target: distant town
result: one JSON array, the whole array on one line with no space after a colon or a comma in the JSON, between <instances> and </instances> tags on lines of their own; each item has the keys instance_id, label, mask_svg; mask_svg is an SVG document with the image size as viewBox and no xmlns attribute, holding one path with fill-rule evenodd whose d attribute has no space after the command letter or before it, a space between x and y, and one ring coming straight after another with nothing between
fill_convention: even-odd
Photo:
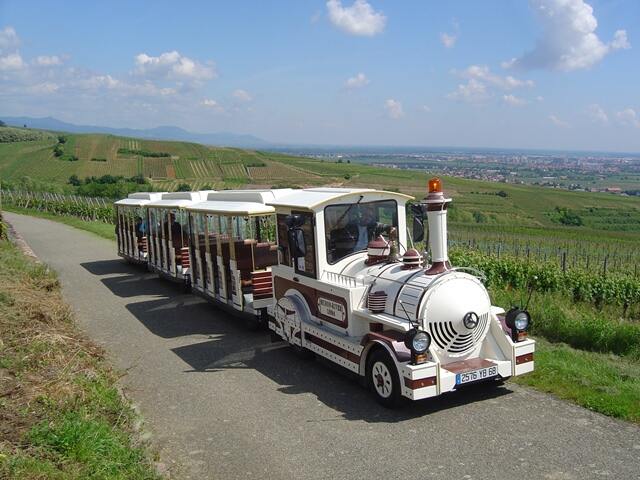
<instances>
[{"instance_id":1,"label":"distant town","mask_svg":"<svg viewBox=\"0 0 640 480\"><path fill-rule=\"evenodd\" d=\"M445 151L406 151L394 152L387 148L376 151L358 151L354 149L302 149L286 149L291 153L332 162L367 163L374 166L388 168L425 170L438 174L473 179L516 184L538 185L544 187L580 191L603 192L620 195L633 195L640 196L640 155L630 154L564 152L554 152L478 151L456 151L452 148Z\"/></svg>"}]
</instances>

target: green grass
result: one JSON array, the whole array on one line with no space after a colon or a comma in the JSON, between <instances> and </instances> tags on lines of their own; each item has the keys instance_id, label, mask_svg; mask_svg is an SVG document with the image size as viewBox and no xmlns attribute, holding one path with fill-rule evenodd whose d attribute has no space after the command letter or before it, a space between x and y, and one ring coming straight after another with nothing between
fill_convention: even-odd
<instances>
[{"instance_id":1,"label":"green grass","mask_svg":"<svg viewBox=\"0 0 640 480\"><path fill-rule=\"evenodd\" d=\"M532 318L532 334L556 342L563 342L581 350L622 355L636 361L640 361L640 325L637 321L621 319L621 309L616 306L605 306L599 309L590 304L582 302L574 303L568 296L555 292L534 293L528 308ZM490 291L493 304L509 308L513 305L522 305L521 299L526 299L526 293L504 288L491 288Z\"/></svg>"},{"instance_id":2,"label":"green grass","mask_svg":"<svg viewBox=\"0 0 640 480\"><path fill-rule=\"evenodd\" d=\"M2 351L0 358L3 386L0 408L2 412L2 437L0 441L0 479L38 479L43 478L73 480L96 479L119 479L144 480L157 478L145 447L138 438L135 427L139 420L116 388L117 376L105 361L102 350L77 331L71 311L63 302L58 281L51 270L26 258L9 242L0 240L0 336Z\"/></svg>"},{"instance_id":3,"label":"green grass","mask_svg":"<svg viewBox=\"0 0 640 480\"><path fill-rule=\"evenodd\" d=\"M516 383L529 386L541 391L550 393L560 398L571 401L586 408L606 415L634 422L640 423L640 362L609 354L590 352L575 349L565 344L555 344L542 339L537 339L535 358L535 371L511 380Z\"/></svg>"},{"instance_id":4,"label":"green grass","mask_svg":"<svg viewBox=\"0 0 640 480\"><path fill-rule=\"evenodd\" d=\"M47 219L61 223L83 230L93 233L103 238L114 240L116 238L114 225L96 221L86 221L76 217L70 216L61 216L35 210L4 205L2 209L7 211Z\"/></svg>"}]
</instances>

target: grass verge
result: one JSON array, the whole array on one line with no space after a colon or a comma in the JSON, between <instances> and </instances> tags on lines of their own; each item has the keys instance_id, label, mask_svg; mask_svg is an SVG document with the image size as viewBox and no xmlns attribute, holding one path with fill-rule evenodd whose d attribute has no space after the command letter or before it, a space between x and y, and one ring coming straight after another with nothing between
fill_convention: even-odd
<instances>
[{"instance_id":1,"label":"grass verge","mask_svg":"<svg viewBox=\"0 0 640 480\"><path fill-rule=\"evenodd\" d=\"M640 363L631 359L610 354L584 351L573 348L565 344L555 344L537 337L535 360L535 370L528 374L512 379L515 383L526 385L576 403L581 406L606 415L634 422L640 423Z\"/></svg>"},{"instance_id":2,"label":"grass verge","mask_svg":"<svg viewBox=\"0 0 640 480\"><path fill-rule=\"evenodd\" d=\"M157 478L146 451L135 432L137 421L133 411L116 389L116 376L103 358L103 351L76 330L70 310L63 301L58 280L45 266L29 260L7 241L0 239L0 478L23 479L49 478L58 479L119 479L144 480Z\"/></svg>"},{"instance_id":3,"label":"grass verge","mask_svg":"<svg viewBox=\"0 0 640 480\"><path fill-rule=\"evenodd\" d=\"M10 212L38 217L66 224L73 227L93 233L103 238L111 240L115 240L115 228L113 224L108 224L98 221L86 221L73 216L56 215L36 210L4 205L3 210Z\"/></svg>"}]
</instances>

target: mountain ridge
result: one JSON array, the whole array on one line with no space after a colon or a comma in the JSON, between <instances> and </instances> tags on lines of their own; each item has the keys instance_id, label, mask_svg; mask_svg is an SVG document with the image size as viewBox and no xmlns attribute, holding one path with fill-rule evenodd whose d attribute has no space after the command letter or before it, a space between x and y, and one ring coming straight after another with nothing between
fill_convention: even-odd
<instances>
[{"instance_id":1,"label":"mountain ridge","mask_svg":"<svg viewBox=\"0 0 640 480\"><path fill-rule=\"evenodd\" d=\"M11 117L5 116L0 119L9 125L16 126L26 126L32 128L67 132L72 133L102 133L120 136L159 140L187 141L210 145L246 148L261 148L272 146L271 142L249 134L238 134L230 132L199 133L186 130L180 127L169 125L163 125L146 129L120 128L91 125L81 125L65 122L52 117Z\"/></svg>"}]
</instances>

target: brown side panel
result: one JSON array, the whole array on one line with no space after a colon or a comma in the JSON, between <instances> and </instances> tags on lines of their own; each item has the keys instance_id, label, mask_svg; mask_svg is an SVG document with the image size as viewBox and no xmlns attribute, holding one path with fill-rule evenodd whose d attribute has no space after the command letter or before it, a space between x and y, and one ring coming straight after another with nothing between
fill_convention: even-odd
<instances>
[{"instance_id":1,"label":"brown side panel","mask_svg":"<svg viewBox=\"0 0 640 480\"><path fill-rule=\"evenodd\" d=\"M281 277L276 277L274 280L276 301L284 296L288 289L295 289L301 293L305 299L313 315L327 322L347 329L349 312L347 307L347 303L345 299L313 288ZM341 304L345 312L345 320L341 322L331 317L324 315L318 311L318 296Z\"/></svg>"},{"instance_id":2,"label":"brown side panel","mask_svg":"<svg viewBox=\"0 0 640 480\"><path fill-rule=\"evenodd\" d=\"M394 353L398 361L401 362L409 361L411 358L411 353L404 343L404 334L398 331L388 330L380 332L371 332L364 336L361 342L363 346L374 340L378 340L383 342L389 346L389 347Z\"/></svg>"}]
</instances>

